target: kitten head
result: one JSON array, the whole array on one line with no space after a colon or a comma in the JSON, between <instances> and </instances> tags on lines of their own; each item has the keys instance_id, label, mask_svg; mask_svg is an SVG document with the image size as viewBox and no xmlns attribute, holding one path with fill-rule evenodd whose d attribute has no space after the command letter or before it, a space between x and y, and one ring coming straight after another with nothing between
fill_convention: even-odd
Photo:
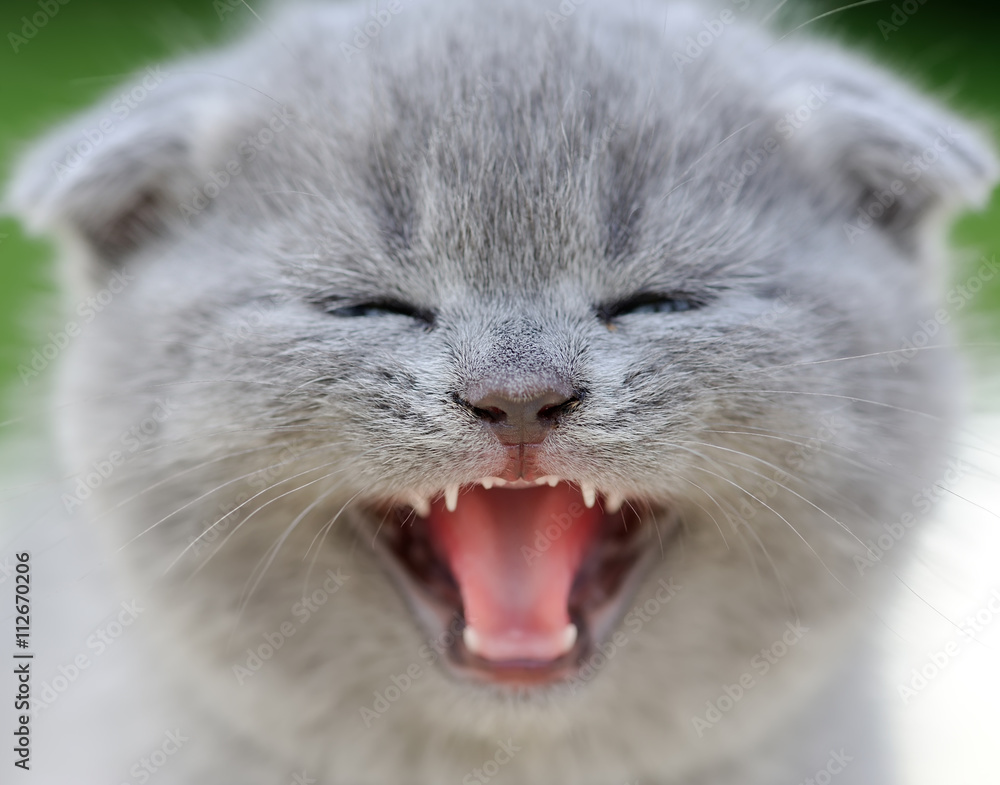
<instances>
[{"instance_id":1,"label":"kitten head","mask_svg":"<svg viewBox=\"0 0 1000 785\"><path fill-rule=\"evenodd\" d=\"M520 781L592 781L681 770L750 738L796 698L789 686L823 674L829 649L881 581L857 568L883 523L911 512L913 495L937 477L952 404L950 353L932 350L899 360L900 342L934 311L927 281L954 210L985 198L997 165L977 132L874 68L819 44L779 43L741 21L725 22L713 45L689 49L710 11L681 4L625 13L595 4L556 18L522 4L483 10L428 4L415 11L311 7L286 13L266 32L214 55L168 67L121 118L104 104L59 132L27 158L9 198L31 228L60 232L84 275L74 291L94 314L64 367L64 445L82 484L63 497L116 522L135 572L166 568L163 635L222 715L318 771L372 782L406 759L416 782L467 770L493 748L497 733L526 742L506 772ZM756 653L804 626L814 630L714 737L692 721ZM283 644L264 668L251 669L247 653L279 634ZM110 116L115 131L85 149L79 141Z\"/></svg>"}]
</instances>

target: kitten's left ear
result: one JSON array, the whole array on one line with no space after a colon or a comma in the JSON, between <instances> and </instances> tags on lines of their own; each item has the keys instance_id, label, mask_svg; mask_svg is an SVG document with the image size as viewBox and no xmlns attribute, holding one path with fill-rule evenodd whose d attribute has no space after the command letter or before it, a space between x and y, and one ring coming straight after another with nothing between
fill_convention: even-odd
<instances>
[{"instance_id":1,"label":"kitten's left ear","mask_svg":"<svg viewBox=\"0 0 1000 785\"><path fill-rule=\"evenodd\" d=\"M773 88L788 144L817 178L833 187L840 187L849 212L849 225L863 232L870 228L881 229L910 253L919 252L929 243L940 241L947 222L959 209L984 206L1000 173L994 147L986 134L875 66L814 43L799 47L787 47L775 61L777 78Z\"/></svg>"}]
</instances>

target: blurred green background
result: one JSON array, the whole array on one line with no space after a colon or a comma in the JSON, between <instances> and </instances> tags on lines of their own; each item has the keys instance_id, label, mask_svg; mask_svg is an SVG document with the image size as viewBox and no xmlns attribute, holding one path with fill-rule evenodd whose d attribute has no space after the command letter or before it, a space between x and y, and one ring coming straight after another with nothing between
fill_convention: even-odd
<instances>
[{"instance_id":1,"label":"blurred green background","mask_svg":"<svg viewBox=\"0 0 1000 785\"><path fill-rule=\"evenodd\" d=\"M3 0L0 18L0 178L5 179L18 150L52 123L90 104L137 69L175 54L198 49L257 23L239 0L72 0L43 0L46 7L59 9L38 32L15 52L9 33L20 35L24 16L31 17L41 10L38 0ZM808 28L842 38L929 89L954 106L1000 130L1000 4L931 0L885 1L845 8L813 23ZM58 313L52 275L52 249L48 244L25 236L15 221L0 218L0 388L17 381L17 365L30 361L32 348L51 325L46 320ZM956 229L955 241L974 250L971 258L1000 251L1000 198L995 198L985 212L963 218ZM1000 320L1000 279L996 279L962 311L966 343L988 343ZM788 5L803 20L852 3L790 1ZM988 371L994 351L978 357L980 368ZM951 277L958 282L970 275L958 264ZM754 7L770 8L779 0L752 0ZM555 9L559 0L538 0Z\"/></svg>"}]
</instances>

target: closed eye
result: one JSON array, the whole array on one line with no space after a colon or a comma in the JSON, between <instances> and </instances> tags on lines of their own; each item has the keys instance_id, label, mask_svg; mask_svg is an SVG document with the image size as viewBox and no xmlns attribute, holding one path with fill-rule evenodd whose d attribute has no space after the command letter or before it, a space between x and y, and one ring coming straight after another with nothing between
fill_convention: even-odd
<instances>
[{"instance_id":1,"label":"closed eye","mask_svg":"<svg viewBox=\"0 0 1000 785\"><path fill-rule=\"evenodd\" d=\"M695 310L705 305L705 301L689 295L680 293L669 294L655 293L642 293L634 296L599 306L597 310L600 317L605 321L610 321L618 317L629 315L656 314L667 314Z\"/></svg>"},{"instance_id":2,"label":"closed eye","mask_svg":"<svg viewBox=\"0 0 1000 785\"><path fill-rule=\"evenodd\" d=\"M431 311L396 299L382 299L358 302L346 301L342 299L329 299L320 303L326 313L339 318L357 318L395 316L404 316L429 326L434 324L435 314Z\"/></svg>"}]
</instances>

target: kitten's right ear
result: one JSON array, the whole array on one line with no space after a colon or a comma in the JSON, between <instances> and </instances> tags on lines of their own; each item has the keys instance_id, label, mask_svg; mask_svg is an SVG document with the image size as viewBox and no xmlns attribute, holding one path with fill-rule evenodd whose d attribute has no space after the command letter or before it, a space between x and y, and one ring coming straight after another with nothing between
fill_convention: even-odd
<instances>
[{"instance_id":1,"label":"kitten's right ear","mask_svg":"<svg viewBox=\"0 0 1000 785\"><path fill-rule=\"evenodd\" d=\"M4 210L18 216L32 233L52 233L75 248L83 246L99 265L113 265L151 239L169 232L172 224L181 217L181 198L207 179L213 166L231 156L240 129L260 113L261 96L248 87L228 79L209 66L187 62L183 75L152 67L129 87L116 89L110 97L58 129L29 151L16 169L4 200Z\"/></svg>"}]
</instances>

